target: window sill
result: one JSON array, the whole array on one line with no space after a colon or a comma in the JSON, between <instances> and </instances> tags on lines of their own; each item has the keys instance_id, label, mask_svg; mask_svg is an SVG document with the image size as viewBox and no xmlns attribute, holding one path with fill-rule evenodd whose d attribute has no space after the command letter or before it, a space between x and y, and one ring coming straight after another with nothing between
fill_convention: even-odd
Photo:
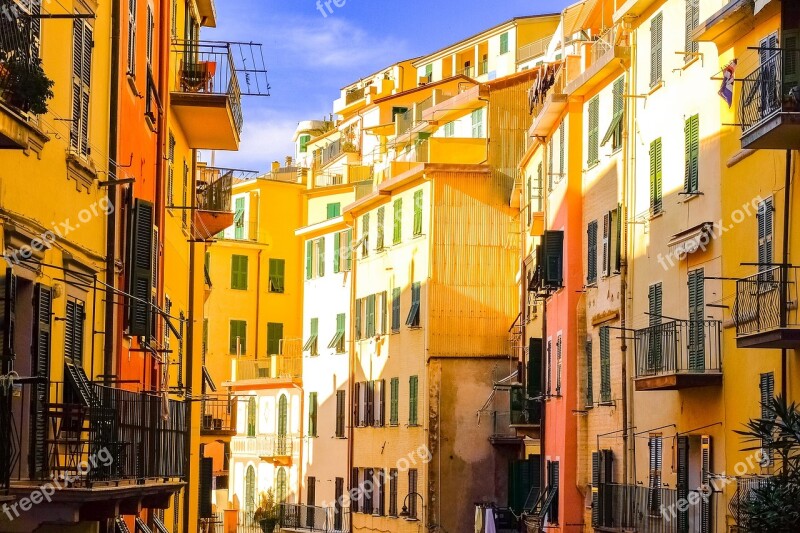
<instances>
[{"instance_id":1,"label":"window sill","mask_svg":"<svg viewBox=\"0 0 800 533\"><path fill-rule=\"evenodd\" d=\"M692 53L692 57L688 60L685 60L685 64L681 66L680 70L682 71L686 70L701 59L701 54L699 53Z\"/></svg>"},{"instance_id":2,"label":"window sill","mask_svg":"<svg viewBox=\"0 0 800 533\"><path fill-rule=\"evenodd\" d=\"M612 407L615 405L613 401L602 401L598 403L599 408L600 407Z\"/></svg>"},{"instance_id":3,"label":"window sill","mask_svg":"<svg viewBox=\"0 0 800 533\"><path fill-rule=\"evenodd\" d=\"M652 85L650 91L645 95L649 96L653 95L655 92L662 88L665 84L665 83L662 78L662 80L659 80L656 84Z\"/></svg>"},{"instance_id":4,"label":"window sill","mask_svg":"<svg viewBox=\"0 0 800 533\"><path fill-rule=\"evenodd\" d=\"M408 425L407 423L407 427L411 428L415 428L420 427L422 426L418 423L414 423L414 424L409 423Z\"/></svg>"},{"instance_id":5,"label":"window sill","mask_svg":"<svg viewBox=\"0 0 800 533\"><path fill-rule=\"evenodd\" d=\"M684 197L682 200L683 203L687 203L703 195L703 193L699 191L689 192L684 192L680 194Z\"/></svg>"},{"instance_id":6,"label":"window sill","mask_svg":"<svg viewBox=\"0 0 800 533\"><path fill-rule=\"evenodd\" d=\"M649 220L653 220L661 217L664 215L664 211L663 209L655 213L651 213L649 216Z\"/></svg>"},{"instance_id":7,"label":"window sill","mask_svg":"<svg viewBox=\"0 0 800 533\"><path fill-rule=\"evenodd\" d=\"M128 73L126 75L127 81L133 95L137 98L141 98L142 96L141 92L138 89L136 85L136 79L135 75Z\"/></svg>"},{"instance_id":8,"label":"window sill","mask_svg":"<svg viewBox=\"0 0 800 533\"><path fill-rule=\"evenodd\" d=\"M585 170L589 171L593 169L599 165L600 161L598 160L591 162L587 162L587 169Z\"/></svg>"},{"instance_id":9,"label":"window sill","mask_svg":"<svg viewBox=\"0 0 800 533\"><path fill-rule=\"evenodd\" d=\"M593 281L587 283L584 287L585 289L596 288L597 288L597 280L593 280Z\"/></svg>"}]
</instances>

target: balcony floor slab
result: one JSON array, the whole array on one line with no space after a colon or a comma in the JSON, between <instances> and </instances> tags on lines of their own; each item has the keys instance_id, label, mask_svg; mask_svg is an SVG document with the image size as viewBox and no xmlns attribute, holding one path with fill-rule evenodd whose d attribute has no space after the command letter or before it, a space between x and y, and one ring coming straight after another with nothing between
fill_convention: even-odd
<instances>
[{"instance_id":1,"label":"balcony floor slab","mask_svg":"<svg viewBox=\"0 0 800 533\"><path fill-rule=\"evenodd\" d=\"M741 138L742 149L796 149L800 138L800 112L779 112L744 133Z\"/></svg>"},{"instance_id":2,"label":"balcony floor slab","mask_svg":"<svg viewBox=\"0 0 800 533\"><path fill-rule=\"evenodd\" d=\"M722 373L714 372L716 373L678 373L666 374L636 378L635 383L636 391L680 390L682 389L707 386L716 386L722 384Z\"/></svg>"},{"instance_id":3,"label":"balcony floor slab","mask_svg":"<svg viewBox=\"0 0 800 533\"><path fill-rule=\"evenodd\" d=\"M776 328L776 329L757 333L749 335L744 335L737 337L737 348L760 348L783 349L795 349L800 348L800 328Z\"/></svg>"}]
</instances>

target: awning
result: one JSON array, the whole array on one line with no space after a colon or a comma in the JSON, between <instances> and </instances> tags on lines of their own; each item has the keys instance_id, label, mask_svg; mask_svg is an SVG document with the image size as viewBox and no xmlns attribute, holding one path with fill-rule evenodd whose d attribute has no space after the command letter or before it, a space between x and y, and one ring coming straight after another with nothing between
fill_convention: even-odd
<instances>
[{"instance_id":1,"label":"awning","mask_svg":"<svg viewBox=\"0 0 800 533\"><path fill-rule=\"evenodd\" d=\"M760 11L766 7L766 5L772 0L755 0L754 11L754 15L757 15Z\"/></svg>"},{"instance_id":2,"label":"awning","mask_svg":"<svg viewBox=\"0 0 800 533\"><path fill-rule=\"evenodd\" d=\"M584 0L565 8L563 15L563 34L568 37L583 29L586 21L599 0Z\"/></svg>"},{"instance_id":3,"label":"awning","mask_svg":"<svg viewBox=\"0 0 800 533\"><path fill-rule=\"evenodd\" d=\"M216 392L217 390L216 386L206 366L204 364L202 367L203 381L204 385L213 392Z\"/></svg>"},{"instance_id":4,"label":"awning","mask_svg":"<svg viewBox=\"0 0 800 533\"><path fill-rule=\"evenodd\" d=\"M713 222L704 222L700 224L672 236L668 244L672 252L679 256L684 256L695 252L705 246L711 238L710 236L713 226Z\"/></svg>"}]
</instances>

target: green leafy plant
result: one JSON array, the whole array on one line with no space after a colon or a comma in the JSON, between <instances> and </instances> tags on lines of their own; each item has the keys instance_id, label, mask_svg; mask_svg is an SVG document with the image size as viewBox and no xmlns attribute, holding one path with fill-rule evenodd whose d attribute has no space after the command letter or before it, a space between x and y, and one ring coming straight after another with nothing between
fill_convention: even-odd
<instances>
[{"instance_id":1,"label":"green leafy plant","mask_svg":"<svg viewBox=\"0 0 800 533\"><path fill-rule=\"evenodd\" d=\"M264 492L262 491L259 496L259 505L254 514L254 520L259 523L263 531L267 533L271 533L278 521L278 505L276 502L273 489L271 488Z\"/></svg>"},{"instance_id":2,"label":"green leafy plant","mask_svg":"<svg viewBox=\"0 0 800 533\"><path fill-rule=\"evenodd\" d=\"M747 523L739 526L745 526L748 531L755 533L786 533L800 531L800 409L795 402L788 404L786 398L779 395L763 405L765 417L749 420L745 425L745 429L737 432L749 446L743 449L747 451L764 450L775 462L775 474L753 489L750 496L744 503L743 516L747 517Z\"/></svg>"},{"instance_id":3,"label":"green leafy plant","mask_svg":"<svg viewBox=\"0 0 800 533\"><path fill-rule=\"evenodd\" d=\"M48 101L54 97L53 89L54 82L47 77L41 65L41 60L37 59L28 61L21 59L14 58L5 64L4 73L5 79L0 83L3 88L3 98L11 105L25 112L30 112L36 114L45 114L48 109ZM1 70L0 75L4 75Z\"/></svg>"}]
</instances>

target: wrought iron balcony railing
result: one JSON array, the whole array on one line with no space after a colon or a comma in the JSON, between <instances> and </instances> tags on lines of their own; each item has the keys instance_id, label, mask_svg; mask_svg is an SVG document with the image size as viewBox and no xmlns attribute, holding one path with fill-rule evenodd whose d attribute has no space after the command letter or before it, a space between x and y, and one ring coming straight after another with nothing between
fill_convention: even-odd
<instances>
[{"instance_id":1,"label":"wrought iron balcony railing","mask_svg":"<svg viewBox=\"0 0 800 533\"><path fill-rule=\"evenodd\" d=\"M235 434L236 428L237 397L226 395L212 396L204 396L201 401L201 409L202 413L201 422L201 434Z\"/></svg>"},{"instance_id":2,"label":"wrought iron balcony railing","mask_svg":"<svg viewBox=\"0 0 800 533\"><path fill-rule=\"evenodd\" d=\"M759 53L763 56L760 66L743 79L742 92L740 103L740 121L744 134L757 127L777 114L783 112L800 113L800 90L796 77L790 78L786 72L795 70L800 62L800 49L788 50L762 49Z\"/></svg>"},{"instance_id":3,"label":"wrought iron balcony railing","mask_svg":"<svg viewBox=\"0 0 800 533\"><path fill-rule=\"evenodd\" d=\"M521 62L529 60L542 55L546 52L552 39L551 35L522 46L518 48L517 55L517 62Z\"/></svg>"},{"instance_id":4,"label":"wrought iron balcony railing","mask_svg":"<svg viewBox=\"0 0 800 533\"><path fill-rule=\"evenodd\" d=\"M216 211L231 211L231 206L232 188L234 181L234 170L211 167L205 167L200 170L200 174L197 181L197 205L199 210Z\"/></svg>"},{"instance_id":5,"label":"wrought iron balcony railing","mask_svg":"<svg viewBox=\"0 0 800 533\"><path fill-rule=\"evenodd\" d=\"M728 505L728 511L735 523L733 531L744 533L751 530L750 525L751 516L747 509L748 504L753 501L757 496L756 490L765 487L769 482L770 476L745 476L736 479L736 490Z\"/></svg>"},{"instance_id":6,"label":"wrought iron balcony railing","mask_svg":"<svg viewBox=\"0 0 800 533\"><path fill-rule=\"evenodd\" d=\"M232 438L230 447L233 454L237 454L264 457L273 457L292 456L295 449L295 442L299 440L300 436L295 434L289 435L284 435L272 434L270 435L242 436L237 436Z\"/></svg>"},{"instance_id":7,"label":"wrought iron balcony railing","mask_svg":"<svg viewBox=\"0 0 800 533\"><path fill-rule=\"evenodd\" d=\"M737 281L737 290L733 316L738 338L781 330L797 330L800 335L800 320L798 316L798 267L786 265L767 268L758 273Z\"/></svg>"},{"instance_id":8,"label":"wrought iron balcony railing","mask_svg":"<svg viewBox=\"0 0 800 533\"><path fill-rule=\"evenodd\" d=\"M290 528L294 530L301 530L316 531L324 533L345 533L350 531L350 507L324 507L298 504L280 503L278 526L282 528Z\"/></svg>"},{"instance_id":9,"label":"wrought iron balcony railing","mask_svg":"<svg viewBox=\"0 0 800 533\"><path fill-rule=\"evenodd\" d=\"M671 321L635 331L636 378L681 373L721 373L721 322L713 320L703 320L701 321Z\"/></svg>"}]
</instances>

